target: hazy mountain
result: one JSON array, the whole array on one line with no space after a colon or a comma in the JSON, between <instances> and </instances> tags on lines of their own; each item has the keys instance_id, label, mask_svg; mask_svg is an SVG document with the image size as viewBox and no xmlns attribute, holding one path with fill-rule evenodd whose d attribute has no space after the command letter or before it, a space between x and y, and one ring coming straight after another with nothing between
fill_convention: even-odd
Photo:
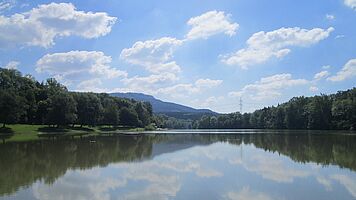
<instances>
[{"instance_id":1,"label":"hazy mountain","mask_svg":"<svg viewBox=\"0 0 356 200\"><path fill-rule=\"evenodd\" d=\"M110 95L118 97L133 99L140 101L143 101L150 102L153 108L153 112L156 113L161 113L178 115L205 114L216 114L216 113L208 109L197 109L190 107L170 102L166 102L155 98L153 96L140 93L111 93Z\"/></svg>"}]
</instances>

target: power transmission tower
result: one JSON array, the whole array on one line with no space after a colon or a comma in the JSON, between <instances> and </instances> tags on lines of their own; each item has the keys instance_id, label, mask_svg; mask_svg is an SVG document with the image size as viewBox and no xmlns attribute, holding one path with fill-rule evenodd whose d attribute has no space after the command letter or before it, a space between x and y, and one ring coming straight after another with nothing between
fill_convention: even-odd
<instances>
[{"instance_id":1,"label":"power transmission tower","mask_svg":"<svg viewBox=\"0 0 356 200\"><path fill-rule=\"evenodd\" d=\"M243 108L242 99L240 96L239 107L240 105L240 112L242 115L242 106Z\"/></svg>"}]
</instances>

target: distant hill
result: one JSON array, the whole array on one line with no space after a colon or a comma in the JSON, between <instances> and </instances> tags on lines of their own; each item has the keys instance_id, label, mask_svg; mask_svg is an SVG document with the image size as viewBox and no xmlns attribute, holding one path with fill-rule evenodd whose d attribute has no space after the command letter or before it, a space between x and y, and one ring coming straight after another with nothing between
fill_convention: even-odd
<instances>
[{"instance_id":1,"label":"distant hill","mask_svg":"<svg viewBox=\"0 0 356 200\"><path fill-rule=\"evenodd\" d=\"M170 102L166 102L155 98L153 96L140 93L112 93L109 95L113 96L125 98L132 99L139 101L143 101L150 102L152 106L154 114L155 113L161 113L165 114L169 116L172 116L180 118L193 118L198 117L204 114L209 114L213 115L218 113L216 113L208 109L197 109L190 107Z\"/></svg>"}]
</instances>

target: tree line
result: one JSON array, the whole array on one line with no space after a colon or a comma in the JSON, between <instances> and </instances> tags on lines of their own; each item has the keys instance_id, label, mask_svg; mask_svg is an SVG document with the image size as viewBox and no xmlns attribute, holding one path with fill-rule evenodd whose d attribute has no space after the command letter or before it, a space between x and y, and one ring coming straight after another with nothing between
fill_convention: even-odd
<instances>
[{"instance_id":1,"label":"tree line","mask_svg":"<svg viewBox=\"0 0 356 200\"><path fill-rule=\"evenodd\" d=\"M295 97L285 103L275 106L267 107L255 111L251 113L246 113L242 114L238 112L234 113L218 115L219 116L204 116L199 120L195 121L192 126L195 128L200 128L204 129L209 128L217 129L226 128L232 129L237 128L279 129L301 129L324 130L336 129L349 130L355 130L356 126L356 88L345 91L340 91L335 94L327 95L322 94L312 97Z\"/></svg>"},{"instance_id":2,"label":"tree line","mask_svg":"<svg viewBox=\"0 0 356 200\"><path fill-rule=\"evenodd\" d=\"M18 71L14 69L6 69L0 68L0 121L3 125L16 123L33 124L44 124L52 126L57 126L72 125L76 124L93 126L98 125L111 125L115 126L120 125L134 127L144 127L150 124L153 114L152 107L150 103L115 97L103 93L99 94L95 93L69 92L67 88L52 78L48 79L44 82L39 82L29 75L24 76Z\"/></svg>"}]
</instances>

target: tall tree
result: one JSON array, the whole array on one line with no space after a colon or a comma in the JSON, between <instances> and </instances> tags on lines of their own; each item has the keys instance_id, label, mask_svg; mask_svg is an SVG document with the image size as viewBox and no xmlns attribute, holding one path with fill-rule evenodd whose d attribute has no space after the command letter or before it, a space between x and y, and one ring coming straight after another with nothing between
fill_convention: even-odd
<instances>
[{"instance_id":1,"label":"tall tree","mask_svg":"<svg viewBox=\"0 0 356 200\"><path fill-rule=\"evenodd\" d=\"M61 92L54 95L53 95L48 99L49 105L48 113L47 118L47 123L53 125L58 125L56 126L63 125L72 124L76 121L77 117L76 112L76 103L72 96L69 93Z\"/></svg>"},{"instance_id":2,"label":"tall tree","mask_svg":"<svg viewBox=\"0 0 356 200\"><path fill-rule=\"evenodd\" d=\"M102 124L108 125L112 125L116 126L119 122L119 111L118 107L113 98L105 98L103 102L103 109Z\"/></svg>"},{"instance_id":3,"label":"tall tree","mask_svg":"<svg viewBox=\"0 0 356 200\"><path fill-rule=\"evenodd\" d=\"M1 89L0 92L0 122L2 122L4 128L6 124L14 123L18 122L21 117L25 114L25 104L23 99L14 92L10 90L5 90Z\"/></svg>"},{"instance_id":4,"label":"tall tree","mask_svg":"<svg viewBox=\"0 0 356 200\"><path fill-rule=\"evenodd\" d=\"M119 114L120 124L128 126L140 126L139 121L137 113L132 110L129 109L125 107L121 109L120 110Z\"/></svg>"},{"instance_id":5,"label":"tall tree","mask_svg":"<svg viewBox=\"0 0 356 200\"><path fill-rule=\"evenodd\" d=\"M81 126L84 125L89 125L93 126L97 124L99 120L102 110L102 106L99 98L95 94L91 93L74 93L72 94L77 103L77 121Z\"/></svg>"}]
</instances>

